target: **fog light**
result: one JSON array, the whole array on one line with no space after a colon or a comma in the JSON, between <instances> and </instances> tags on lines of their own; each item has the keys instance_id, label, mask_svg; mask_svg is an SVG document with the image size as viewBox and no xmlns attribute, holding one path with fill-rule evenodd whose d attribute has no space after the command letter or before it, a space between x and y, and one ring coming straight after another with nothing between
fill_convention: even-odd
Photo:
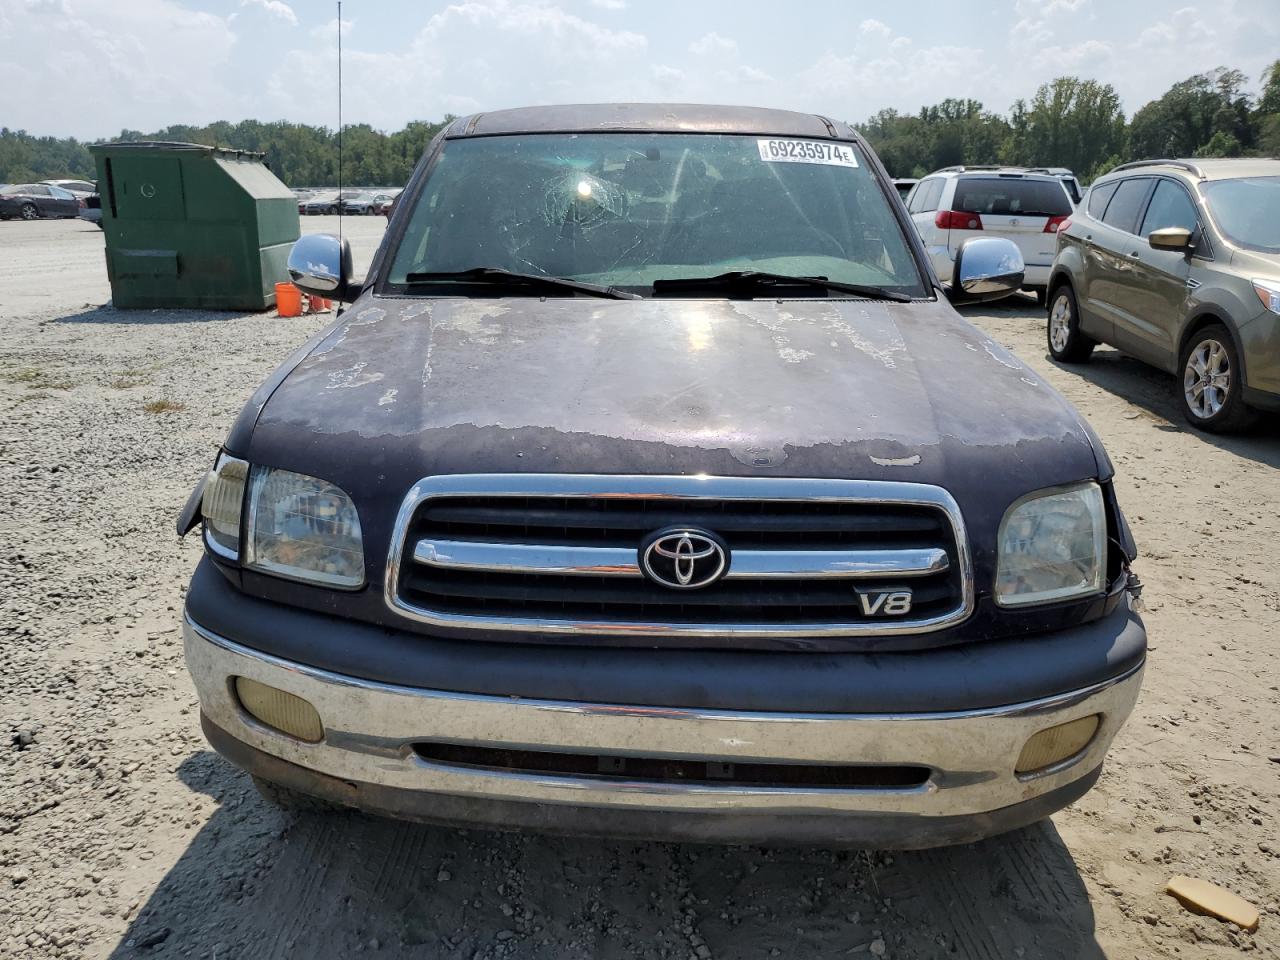
<instances>
[{"instance_id":1,"label":"fog light","mask_svg":"<svg viewBox=\"0 0 1280 960\"><path fill-rule=\"evenodd\" d=\"M1015 767L1016 774L1026 774L1041 770L1074 756L1084 749L1093 738L1100 724L1100 715L1094 714L1043 730L1032 736L1023 747Z\"/></svg>"},{"instance_id":2,"label":"fog light","mask_svg":"<svg viewBox=\"0 0 1280 960\"><path fill-rule=\"evenodd\" d=\"M323 737L323 728L317 711L308 701L286 692L245 677L235 677L235 688L238 699L246 712L267 726L307 742L319 742Z\"/></svg>"}]
</instances>

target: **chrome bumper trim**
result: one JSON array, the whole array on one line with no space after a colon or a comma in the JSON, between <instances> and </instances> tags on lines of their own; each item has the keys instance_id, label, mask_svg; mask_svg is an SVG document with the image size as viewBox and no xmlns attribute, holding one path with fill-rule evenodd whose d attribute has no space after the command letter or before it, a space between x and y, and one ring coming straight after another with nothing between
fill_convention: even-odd
<instances>
[{"instance_id":1,"label":"chrome bumper trim","mask_svg":"<svg viewBox=\"0 0 1280 960\"><path fill-rule=\"evenodd\" d=\"M342 780L434 793L542 803L679 811L901 813L927 817L979 814L1006 807L1060 788L1095 770L1136 701L1141 681L1141 665L1105 683L1038 700L981 710L915 714L792 714L686 709L493 697L396 686L343 676L260 653L204 629L187 617L184 622L185 655L206 717L233 738L286 761ZM731 761L904 764L927 766L932 773L924 785L901 788L828 788L652 783L468 769L430 763L413 754L413 744L424 740L514 748ZM309 700L319 713L326 732L320 744L304 743L259 724L243 712L232 691L235 676L245 676ZM1103 716L1096 737L1078 756L1038 776L1019 779L1012 770L1024 742L1039 730L1094 713Z\"/></svg>"},{"instance_id":2,"label":"chrome bumper trim","mask_svg":"<svg viewBox=\"0 0 1280 960\"><path fill-rule=\"evenodd\" d=\"M637 550L624 548L490 543L423 538L414 546L413 559L416 563L440 569L505 573L599 576L643 578ZM723 579L829 579L836 578L919 577L944 572L950 565L945 550L935 549L874 550L790 551L739 550L732 553L732 564Z\"/></svg>"}]
</instances>

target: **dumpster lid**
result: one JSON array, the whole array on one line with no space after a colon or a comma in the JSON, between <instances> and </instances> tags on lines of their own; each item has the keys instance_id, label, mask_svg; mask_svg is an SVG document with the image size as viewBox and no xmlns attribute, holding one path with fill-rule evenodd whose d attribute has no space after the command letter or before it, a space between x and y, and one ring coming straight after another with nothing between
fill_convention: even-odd
<instances>
[{"instance_id":1,"label":"dumpster lid","mask_svg":"<svg viewBox=\"0 0 1280 960\"><path fill-rule=\"evenodd\" d=\"M130 150L165 152L193 152L230 158L260 160L265 157L265 153L232 148L184 142L146 140L142 141L118 141L89 145L90 152L103 153Z\"/></svg>"}]
</instances>

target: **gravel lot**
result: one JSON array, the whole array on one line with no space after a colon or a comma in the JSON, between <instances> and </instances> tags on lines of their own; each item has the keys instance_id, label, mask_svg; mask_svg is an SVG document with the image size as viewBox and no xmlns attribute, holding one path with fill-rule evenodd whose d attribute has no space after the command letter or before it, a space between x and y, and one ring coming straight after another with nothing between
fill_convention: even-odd
<instances>
[{"instance_id":1,"label":"gravel lot","mask_svg":"<svg viewBox=\"0 0 1280 960\"><path fill-rule=\"evenodd\" d=\"M1184 429L1172 397L1173 380L1104 348L1089 367L1067 370L1045 360L1042 315L1023 299L970 314L973 321L1019 354L1079 406L1104 439L1119 471L1119 492L1140 543L1152 649L1143 696L1096 790L1048 823L969 847L895 855L614 843L450 831L349 815L292 820L262 803L246 778L209 751L198 732L196 698L182 665L178 624L185 584L201 550L197 538L177 541L172 521L247 395L278 362L326 319L111 309L98 229L72 221L0 224L5 279L0 284L0 535L0 957L342 958L358 954L449 958L968 957L1122 958L1280 956L1280 672L1274 650L1280 618L1280 429L1242 438L1214 439ZM1264 911L1255 935L1186 912L1161 889L1178 872L1225 884ZM347 219L359 270L381 237L382 218ZM304 230L331 229L331 218L304 218Z\"/></svg>"}]
</instances>

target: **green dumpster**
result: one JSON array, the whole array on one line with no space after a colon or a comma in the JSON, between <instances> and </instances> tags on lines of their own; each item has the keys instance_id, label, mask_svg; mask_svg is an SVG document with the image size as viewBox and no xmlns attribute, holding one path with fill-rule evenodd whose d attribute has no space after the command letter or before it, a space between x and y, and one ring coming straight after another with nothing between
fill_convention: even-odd
<instances>
[{"instance_id":1,"label":"green dumpster","mask_svg":"<svg viewBox=\"0 0 1280 960\"><path fill-rule=\"evenodd\" d=\"M96 162L106 244L106 258L114 305L119 308L173 307L260 310L275 305L274 284L287 280L287 255L300 234L296 197L263 163L261 154L188 143L132 142L90 146Z\"/></svg>"}]
</instances>

